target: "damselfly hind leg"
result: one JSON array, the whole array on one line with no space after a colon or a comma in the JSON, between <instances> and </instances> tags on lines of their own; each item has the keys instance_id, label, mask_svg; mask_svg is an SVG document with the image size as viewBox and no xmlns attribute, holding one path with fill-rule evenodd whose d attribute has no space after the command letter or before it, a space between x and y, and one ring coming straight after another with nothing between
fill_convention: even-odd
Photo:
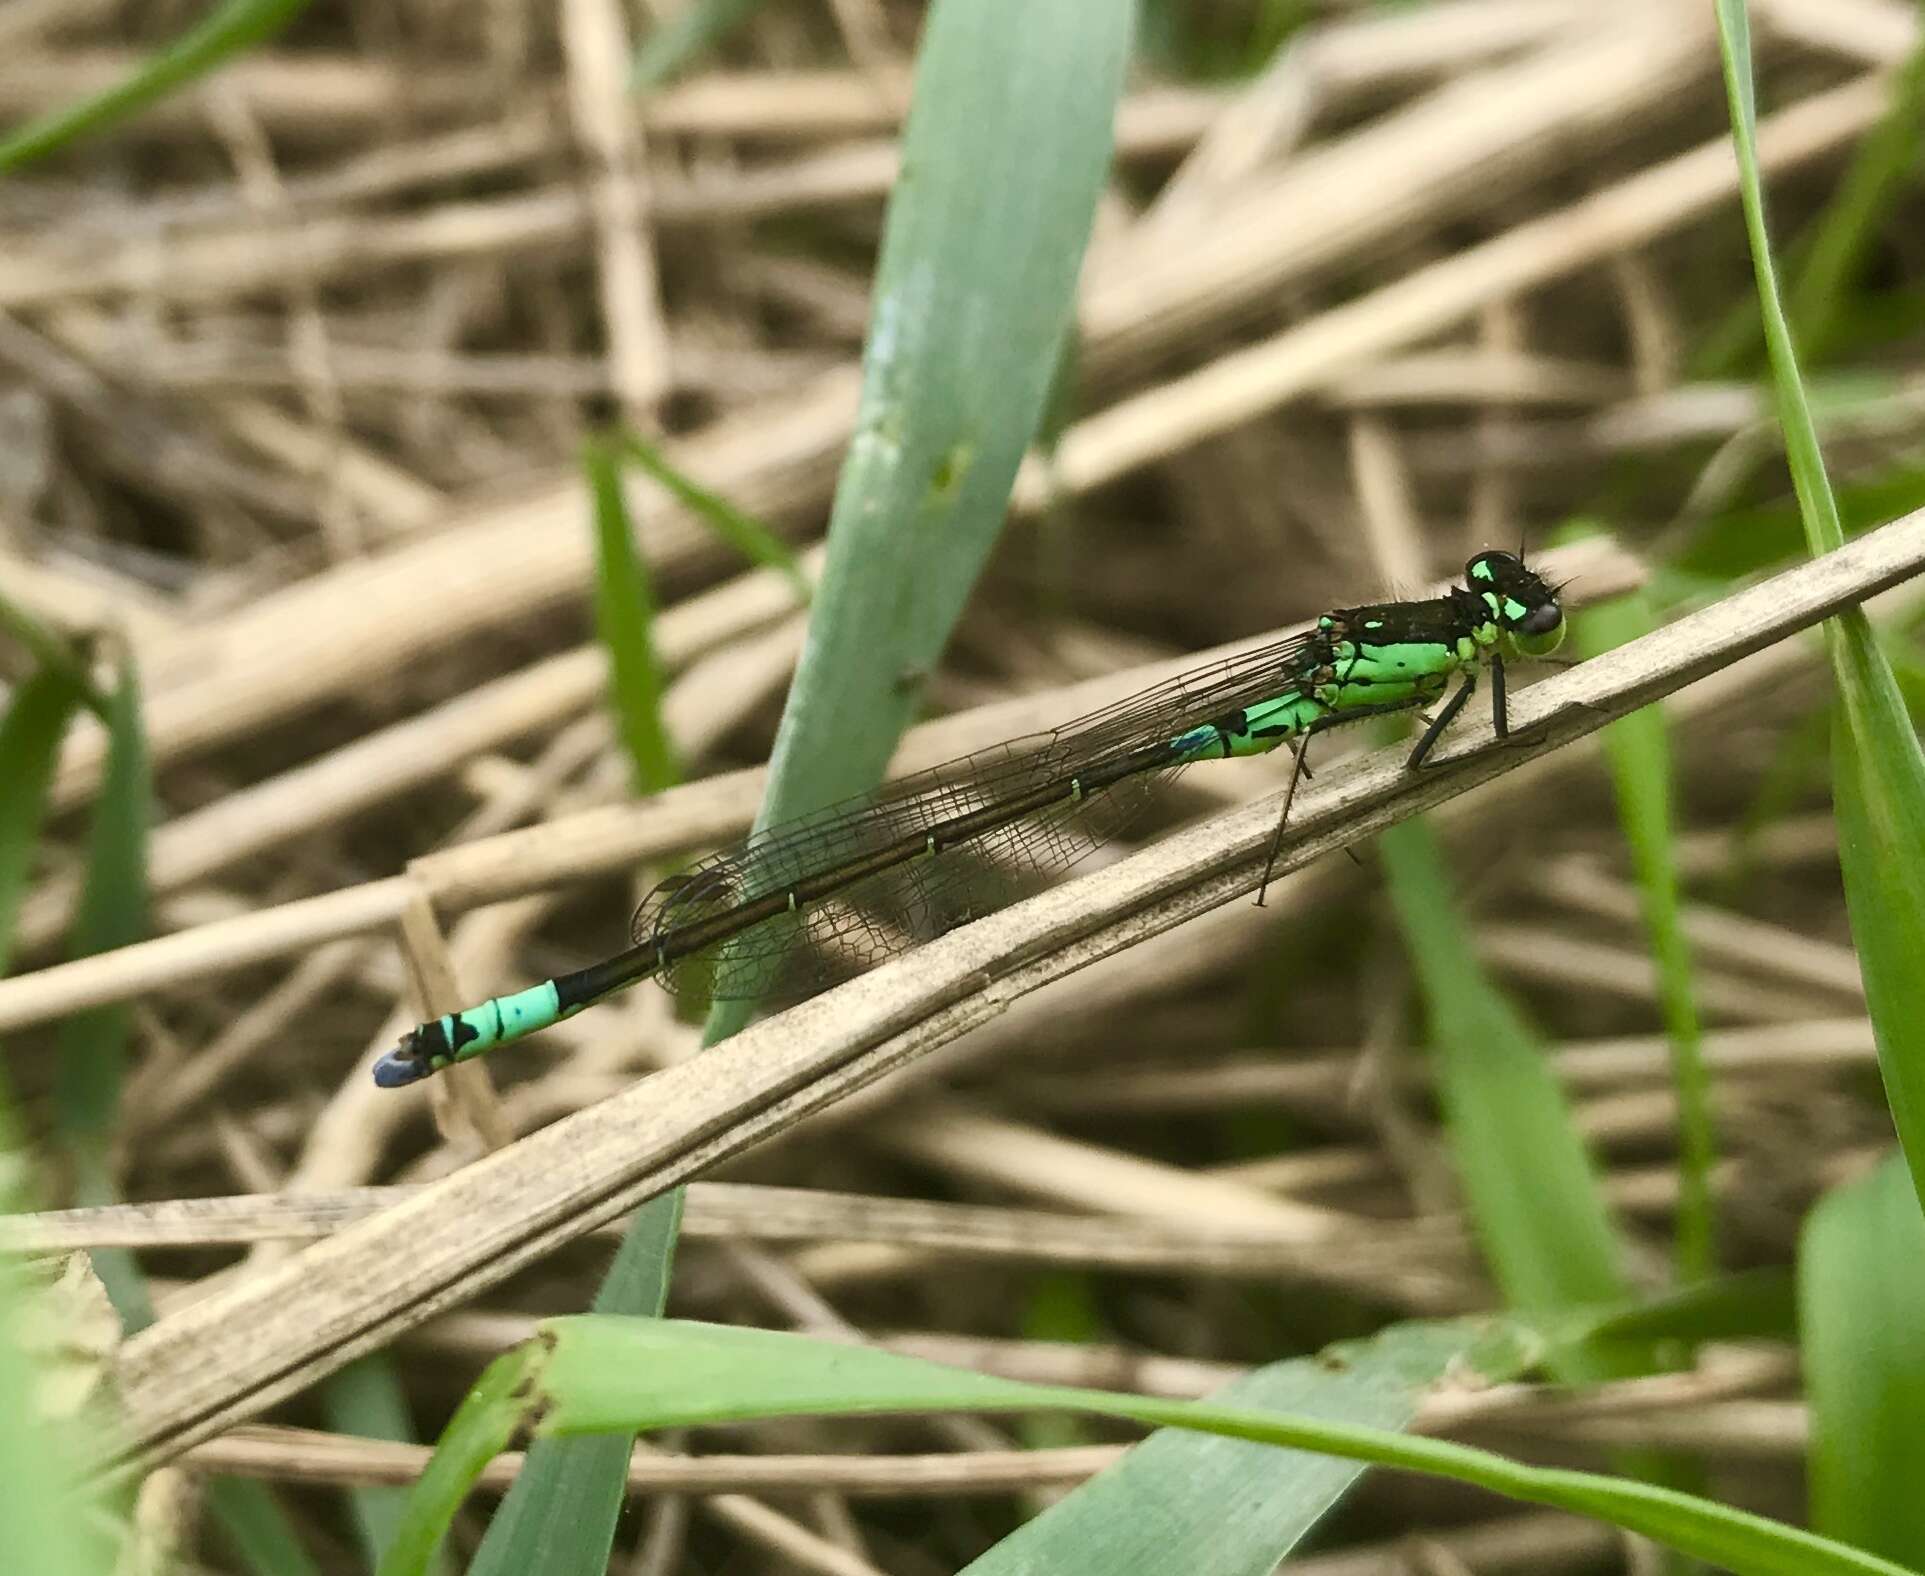
<instances>
[{"instance_id":1,"label":"damselfly hind leg","mask_svg":"<svg viewBox=\"0 0 1925 1576\"><path fill-rule=\"evenodd\" d=\"M1255 905L1262 908L1275 865L1280 852L1281 842L1300 779L1309 779L1311 775L1307 766L1306 756L1309 737L1307 733L1297 740L1293 747L1293 768L1268 854Z\"/></svg>"}]
</instances>

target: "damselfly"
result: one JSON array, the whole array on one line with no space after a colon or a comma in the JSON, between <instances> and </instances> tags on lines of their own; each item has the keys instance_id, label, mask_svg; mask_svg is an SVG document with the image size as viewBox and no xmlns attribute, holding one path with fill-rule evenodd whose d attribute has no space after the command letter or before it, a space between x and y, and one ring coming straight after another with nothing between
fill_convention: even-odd
<instances>
[{"instance_id":1,"label":"damselfly","mask_svg":"<svg viewBox=\"0 0 1925 1576\"><path fill-rule=\"evenodd\" d=\"M701 986L714 998L792 999L854 974L1009 901L1024 879L1060 872L1127 826L1162 782L1197 761L1265 753L1289 742L1296 758L1278 825L1282 835L1310 736L1336 725L1423 706L1443 697L1454 674L1463 681L1425 727L1408 760L1416 769L1489 667L1494 731L1507 735L1504 657L1543 658L1557 649L1565 628L1558 592L1512 553L1488 550L1467 563L1464 582L1441 597L1335 610L1300 635L1188 672L1048 733L1025 737L886 784L877 791L758 832L658 885L633 916L631 948L599 964L419 1025L375 1064L376 1083L396 1088L553 1024L643 979Z\"/></svg>"}]
</instances>

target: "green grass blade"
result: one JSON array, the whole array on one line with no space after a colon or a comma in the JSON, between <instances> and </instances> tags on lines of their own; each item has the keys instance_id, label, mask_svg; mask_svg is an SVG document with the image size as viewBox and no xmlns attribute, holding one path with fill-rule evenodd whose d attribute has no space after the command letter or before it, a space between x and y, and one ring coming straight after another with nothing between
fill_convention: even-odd
<instances>
[{"instance_id":1,"label":"green grass blade","mask_svg":"<svg viewBox=\"0 0 1925 1576\"><path fill-rule=\"evenodd\" d=\"M513 1576L540 1568L548 1576L592 1576L606 1569L622 1501L629 1448L626 1439L608 1438L542 1440L530 1452L524 1468L492 1519L471 1568L471 1576ZM649 634L653 608L645 566L634 550L615 443L593 440L584 453L594 502L599 554L597 617L611 657L611 687L642 790L668 785L655 775L674 764L660 716L662 677ZM595 1301L597 1312L652 1316L664 1308L681 1201L679 1189L639 1210Z\"/></svg>"},{"instance_id":2,"label":"green grass blade","mask_svg":"<svg viewBox=\"0 0 1925 1576\"><path fill-rule=\"evenodd\" d=\"M609 655L609 693L619 735L628 754L636 793L645 795L658 792L679 780L680 772L661 712L665 678L653 644L654 596L645 561L637 552L616 451L610 440L592 437L584 447L583 461L592 499L597 551L595 607L598 634Z\"/></svg>"},{"instance_id":3,"label":"green grass blade","mask_svg":"<svg viewBox=\"0 0 1925 1576\"><path fill-rule=\"evenodd\" d=\"M1865 684L1854 707L1848 700L1834 726L1833 797L1847 906L1888 1102L1921 1199L1925 1199L1925 968L1925 858L1925 762L1918 759L1917 740L1888 670L1885 685ZM1884 666L1868 634L1851 671ZM1866 713L1874 720L1854 727L1852 712Z\"/></svg>"},{"instance_id":4,"label":"green grass blade","mask_svg":"<svg viewBox=\"0 0 1925 1576\"><path fill-rule=\"evenodd\" d=\"M224 1537L247 1568L257 1576L322 1576L321 1567L304 1548L271 1491L262 1483L236 1478L216 1478L208 1484L209 1505Z\"/></svg>"},{"instance_id":5,"label":"green grass blade","mask_svg":"<svg viewBox=\"0 0 1925 1576\"><path fill-rule=\"evenodd\" d=\"M536 1384L551 1358L546 1341L538 1340L515 1348L488 1366L444 1429L433 1456L410 1496L408 1511L377 1568L381 1576L424 1576L450 1521L482 1468L507 1445L529 1414L528 1403L539 1396ZM521 1568L528 1573L549 1571L538 1555L535 1562Z\"/></svg>"},{"instance_id":6,"label":"green grass blade","mask_svg":"<svg viewBox=\"0 0 1925 1576\"><path fill-rule=\"evenodd\" d=\"M72 956L94 956L144 938L148 927L146 844L152 809L150 770L141 716L139 678L129 654L110 700L108 752L100 791L94 807L86 875L72 933ZM73 1015L59 1026L54 1084L54 1121L58 1136L74 1165L74 1202L86 1206L119 1201L109 1164L125 1073L130 1021L128 1006L116 1002ZM124 1323L134 1328L152 1319L151 1303L132 1256L122 1249L101 1249L92 1257Z\"/></svg>"},{"instance_id":7,"label":"green grass blade","mask_svg":"<svg viewBox=\"0 0 1925 1576\"><path fill-rule=\"evenodd\" d=\"M1716 8L1740 180L1741 199L1754 265L1761 313L1788 462L1810 553L1833 551L1844 542L1837 507L1826 476L1807 397L1777 285L1775 267L1769 246L1755 141L1755 107L1747 10L1743 0L1717 0Z\"/></svg>"},{"instance_id":8,"label":"green grass blade","mask_svg":"<svg viewBox=\"0 0 1925 1576\"><path fill-rule=\"evenodd\" d=\"M220 65L226 58L275 36L306 8L308 0L230 0L217 6L200 24L151 57L144 66L116 86L92 98L40 117L0 139L0 175L55 151L77 139L128 118Z\"/></svg>"},{"instance_id":9,"label":"green grass blade","mask_svg":"<svg viewBox=\"0 0 1925 1576\"><path fill-rule=\"evenodd\" d=\"M1429 1012L1433 1065L1454 1163L1471 1225L1509 1309L1527 1317L1550 1317L1631 1300L1618 1237L1594 1167L1542 1050L1512 1004L1485 976L1452 900L1444 865L1427 822L1418 817L1388 830L1379 839L1393 901ZM1649 1373L1659 1366L1653 1345L1621 1338L1606 1344L1572 1346L1552 1360L1553 1373L1566 1382L1589 1382ZM1619 1464L1645 1478L1687 1487L1691 1482L1682 1463L1648 1453L1627 1454Z\"/></svg>"},{"instance_id":10,"label":"green grass blade","mask_svg":"<svg viewBox=\"0 0 1925 1576\"><path fill-rule=\"evenodd\" d=\"M56 672L68 679L81 694L85 704L105 721L108 703L94 685L84 655L29 611L0 593L0 629L15 639L32 655L39 666Z\"/></svg>"},{"instance_id":11,"label":"green grass blade","mask_svg":"<svg viewBox=\"0 0 1925 1576\"><path fill-rule=\"evenodd\" d=\"M81 699L81 691L65 672L43 667L17 686L0 726L0 976L6 973L20 903L24 896L62 738Z\"/></svg>"},{"instance_id":12,"label":"green grass blade","mask_svg":"<svg viewBox=\"0 0 1925 1576\"><path fill-rule=\"evenodd\" d=\"M152 807L150 769L141 717L139 676L129 657L110 700L108 756L93 814L86 877L74 922L71 954L89 956L130 944L146 935L148 924L145 852ZM113 1004L73 1016L63 1023L56 1083L56 1119L71 1143L104 1146L114 1131L127 1033L125 1005Z\"/></svg>"},{"instance_id":13,"label":"green grass blade","mask_svg":"<svg viewBox=\"0 0 1925 1576\"><path fill-rule=\"evenodd\" d=\"M1103 1325L1096 1276L1066 1269L1044 1272L1034 1277L1022 1301L1017 1326L1022 1340L1088 1346L1102 1341L1112 1333ZM1031 1450L1073 1447L1093 1442L1081 1420L1055 1416L1022 1419L1019 1436L1023 1448Z\"/></svg>"},{"instance_id":14,"label":"green grass blade","mask_svg":"<svg viewBox=\"0 0 1925 1576\"><path fill-rule=\"evenodd\" d=\"M1925 111L1925 42L1924 38L1892 82L1892 99L1884 119L1855 149L1828 202L1789 254L1795 260L1787 313L1797 341L1812 362L1822 361L1837 351L1861 300L1851 287L1893 206L1906 193L1920 145L1920 120ZM1761 339L1761 320L1742 304L1721 322L1694 363L1696 376L1707 379L1727 376L1752 365Z\"/></svg>"},{"instance_id":15,"label":"green grass blade","mask_svg":"<svg viewBox=\"0 0 1925 1576\"><path fill-rule=\"evenodd\" d=\"M323 1387L322 1398L330 1430L353 1437L411 1443L417 1438L397 1367L385 1354L376 1353L356 1360L332 1375ZM363 1485L348 1491L349 1506L371 1569L398 1533L407 1502L407 1490L397 1485Z\"/></svg>"},{"instance_id":16,"label":"green grass blade","mask_svg":"<svg viewBox=\"0 0 1925 1576\"><path fill-rule=\"evenodd\" d=\"M1799 1254L1799 1289L1804 1370L1812 1423L1809 1463L1812 1526L1820 1532L1913 1566L1925 1569L1925 1441L1925 1264L1925 1215L1897 1156L1870 1176L1831 1192L1816 1208L1805 1226Z\"/></svg>"},{"instance_id":17,"label":"green grass blade","mask_svg":"<svg viewBox=\"0 0 1925 1576\"><path fill-rule=\"evenodd\" d=\"M1473 1229L1510 1308L1528 1317L1628 1301L1618 1240L1587 1152L1539 1047L1509 1001L1490 984L1470 946L1432 835L1419 819L1386 831L1379 839L1391 896L1428 1007L1440 1101ZM1581 1352L1563 1358L1557 1372L1568 1380L1604 1378L1619 1370Z\"/></svg>"},{"instance_id":18,"label":"green grass blade","mask_svg":"<svg viewBox=\"0 0 1925 1576\"><path fill-rule=\"evenodd\" d=\"M969 1576L1009 1576L1046 1570L1058 1576L1128 1576L1169 1571L1171 1549L1183 1549L1187 1576L1267 1576L1366 1470L1360 1463L1296 1451L1283 1455L1260 1445L1182 1430L1165 1430L1152 1435L1119 1462L1064 1497L966 1567ZM1217 1403L1384 1429L1406 1428L1431 1389L1473 1375L1472 1384L1498 1383L1516 1376L1533 1350L1523 1344L1476 1340L1466 1326L1422 1323L1392 1327L1373 1339L1343 1345L1323 1355L1272 1364L1211 1397Z\"/></svg>"},{"instance_id":19,"label":"green grass blade","mask_svg":"<svg viewBox=\"0 0 1925 1576\"><path fill-rule=\"evenodd\" d=\"M1679 883L1673 852L1671 797L1672 771L1667 730L1662 707L1654 704L1614 722L1602 735L1658 977L1660 1004L1671 1045L1673 1083L1679 1102L1679 1198L1675 1259L1680 1280L1687 1283L1710 1276L1716 1267L1715 1222L1710 1173L1717 1154L1708 1074L1702 1060L1700 1027L1689 948L1681 926ZM1588 655L1611 649L1650 632L1657 624L1655 611L1643 593L1635 593L1587 611L1576 621L1579 645Z\"/></svg>"},{"instance_id":20,"label":"green grass blade","mask_svg":"<svg viewBox=\"0 0 1925 1576\"><path fill-rule=\"evenodd\" d=\"M899 178L886 216L855 434L839 480L808 637L777 733L760 826L803 814L877 783L996 538L1019 462L1036 433L1071 321L1074 291L1111 147L1114 115L1130 43L1131 6L1120 3L1038 7L1021 0L939 0L927 16ZM727 1002L709 1019L711 1041L747 1022L753 1004Z\"/></svg>"},{"instance_id":21,"label":"green grass blade","mask_svg":"<svg viewBox=\"0 0 1925 1576\"><path fill-rule=\"evenodd\" d=\"M794 550L763 522L742 511L720 495L705 488L674 466L657 446L632 433L623 433L620 440L624 455L641 468L748 561L782 573L795 588L799 604L806 606L812 591Z\"/></svg>"},{"instance_id":22,"label":"green grass blade","mask_svg":"<svg viewBox=\"0 0 1925 1576\"><path fill-rule=\"evenodd\" d=\"M632 1434L615 1433L588 1437L538 1439L527 1452L523 1468L491 1522L467 1576L518 1576L538 1570L545 1576L599 1576L606 1570L623 1501ZM596 1313L657 1317L665 1307L683 1199L679 1189L650 1201L636 1213L594 1303Z\"/></svg>"},{"instance_id":23,"label":"green grass blade","mask_svg":"<svg viewBox=\"0 0 1925 1576\"><path fill-rule=\"evenodd\" d=\"M643 93L663 84L713 48L760 9L765 0L692 0L656 29L638 49L631 69L630 90Z\"/></svg>"},{"instance_id":24,"label":"green grass blade","mask_svg":"<svg viewBox=\"0 0 1925 1576\"><path fill-rule=\"evenodd\" d=\"M1892 84L1892 102L1881 124L1859 143L1829 203L1817 219L1809 247L1790 290L1789 315L1798 341L1812 361L1822 360L1836 343L1841 321L1853 297L1853 282L1891 209L1908 188L1920 149L1920 117L1925 111L1925 41L1923 37Z\"/></svg>"},{"instance_id":25,"label":"green grass blade","mask_svg":"<svg viewBox=\"0 0 1925 1576\"><path fill-rule=\"evenodd\" d=\"M145 845L151 810L151 791L136 672L130 662L105 706L109 735L108 760L96 806L87 878L74 932L74 955L96 952L139 939L146 931ZM45 802L46 791L67 722L84 697L70 666L35 673L18 688L0 729L0 973ZM117 1199L105 1161L117 1119L126 1043L126 1009L105 1006L61 1025L55 1083L56 1131L73 1157L75 1201L103 1203ZM302 1562L298 1542L271 1495L256 1485L216 1480L211 1508L255 1570L275 1576L304 1576L315 1568ZM101 1249L91 1256L120 1316L131 1330L151 1319L151 1300L133 1257L122 1249ZM0 1501L0 1526L16 1525ZM0 1471L8 1442L0 1438Z\"/></svg>"},{"instance_id":26,"label":"green grass blade","mask_svg":"<svg viewBox=\"0 0 1925 1576\"><path fill-rule=\"evenodd\" d=\"M627 1431L773 1417L945 1411L1004 1412L1049 1408L1177 1427L1435 1475L1531 1502L1599 1517L1745 1576L1916 1576L1890 1561L1799 1529L1668 1489L1600 1475L1530 1466L1466 1446L1349 1423L1249 1408L1018 1383L879 1350L820 1342L788 1333L673 1321L586 1316L545 1323L537 1340L493 1364L452 1423L411 1504L407 1530L382 1566L382 1576L413 1576L485 1463L524 1419L548 1433ZM1542 1353L1543 1337L1529 1327L1495 1321L1485 1338L1525 1347L1520 1363Z\"/></svg>"},{"instance_id":27,"label":"green grass blade","mask_svg":"<svg viewBox=\"0 0 1925 1576\"><path fill-rule=\"evenodd\" d=\"M1919 1196L1925 1200L1925 971L1917 966L1925 941L1925 760L1897 684L1862 611L1854 609L1826 622L1827 645L1842 705L1840 726L1834 731L1833 770L1845 890L1888 1097ZM1742 0L1718 0L1717 15L1743 204L1785 444L1809 549L1814 554L1833 550L1843 542L1838 510L1822 460L1769 252L1757 158L1748 19Z\"/></svg>"},{"instance_id":28,"label":"green grass blade","mask_svg":"<svg viewBox=\"0 0 1925 1576\"><path fill-rule=\"evenodd\" d=\"M1708 1342L1764 1339L1789 1340L1796 1336L1796 1311L1793 1279L1787 1270L1774 1266L1694 1282L1677 1290L1600 1319L1596 1327L1596 1340L1680 1341L1695 1345Z\"/></svg>"}]
</instances>

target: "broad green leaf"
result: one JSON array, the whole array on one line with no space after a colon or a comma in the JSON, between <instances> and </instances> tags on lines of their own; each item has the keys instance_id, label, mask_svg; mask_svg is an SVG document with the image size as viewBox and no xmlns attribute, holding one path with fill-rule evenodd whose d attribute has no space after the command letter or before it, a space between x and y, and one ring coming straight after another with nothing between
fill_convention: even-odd
<instances>
[{"instance_id":1,"label":"broad green leaf","mask_svg":"<svg viewBox=\"0 0 1925 1576\"><path fill-rule=\"evenodd\" d=\"M1022 0L941 0L928 12L899 178L885 220L856 429L838 484L809 632L778 730L758 826L774 825L876 785L998 535L1019 463L1036 434L1071 322L1074 290L1111 149L1113 120L1130 42L1132 8L1122 0L1042 8ZM723 1039L749 1019L753 1003L722 1002L709 1017L708 1038Z\"/></svg>"},{"instance_id":2,"label":"broad green leaf","mask_svg":"<svg viewBox=\"0 0 1925 1576\"><path fill-rule=\"evenodd\" d=\"M7 1569L43 1576L106 1576L115 1569L115 1550L107 1508L98 1503L86 1486L81 1419L53 1421L41 1416L45 1367L13 1333L22 1328L28 1299L44 1295L21 1259L0 1260L0 1386L0 1541ZM10 1141L0 1144L0 1161L17 1159Z\"/></svg>"},{"instance_id":3,"label":"broad green leaf","mask_svg":"<svg viewBox=\"0 0 1925 1576\"><path fill-rule=\"evenodd\" d=\"M86 1488L86 1415L53 1420L42 1415L47 1380L56 1355L37 1350L21 1335L41 1310L33 1305L47 1294L45 1283L23 1258L0 1254L0 1548L4 1548L7 1568L56 1576L105 1576L115 1568L116 1551L108 1511ZM21 1212L41 1206L9 1089L0 1079L0 1214Z\"/></svg>"},{"instance_id":4,"label":"broad green leaf","mask_svg":"<svg viewBox=\"0 0 1925 1576\"><path fill-rule=\"evenodd\" d=\"M971 1576L1026 1576L1044 1570L1062 1576L1168 1570L1170 1550L1183 1549L1186 1576L1267 1576L1364 1472L1358 1462L1299 1452L1282 1453L1247 1441L1169 1428L1152 1435L1115 1465L1079 1487L966 1567ZM1274 1363L1216 1393L1211 1402L1384 1429L1407 1427L1431 1389L1503 1382L1538 1354L1527 1343L1476 1339L1466 1325L1415 1323L1392 1328L1369 1340L1346 1343L1314 1357Z\"/></svg>"},{"instance_id":5,"label":"broad green leaf","mask_svg":"<svg viewBox=\"0 0 1925 1576\"><path fill-rule=\"evenodd\" d=\"M677 1321L589 1316L548 1322L536 1339L491 1364L450 1424L412 1502L406 1526L381 1567L382 1576L411 1576L421 1569L483 1465L527 1422L550 1434L634 1431L773 1417L944 1411L1003 1412L1050 1408L1203 1432L1436 1475L1530 1502L1599 1517L1746 1576L1908 1576L1903 1567L1792 1526L1647 1483L1526 1465L1466 1446L1349 1423L1244 1407L1019 1383L874 1349L822 1342L793 1334ZM1532 1348L1543 1340L1531 1328L1494 1320L1483 1338Z\"/></svg>"},{"instance_id":6,"label":"broad green leaf","mask_svg":"<svg viewBox=\"0 0 1925 1576\"><path fill-rule=\"evenodd\" d=\"M1925 1456L1925 1282L1925 1215L1898 1156L1869 1176L1831 1192L1813 1211L1801 1239L1798 1280L1805 1379L1812 1426L1809 1466L1812 1525L1820 1532L1925 1569Z\"/></svg>"}]
</instances>

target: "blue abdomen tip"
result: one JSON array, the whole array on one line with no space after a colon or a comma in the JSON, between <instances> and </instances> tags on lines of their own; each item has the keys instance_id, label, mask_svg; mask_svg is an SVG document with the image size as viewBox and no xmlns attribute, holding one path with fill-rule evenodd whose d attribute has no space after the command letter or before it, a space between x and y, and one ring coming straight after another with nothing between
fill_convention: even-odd
<instances>
[{"instance_id":1,"label":"blue abdomen tip","mask_svg":"<svg viewBox=\"0 0 1925 1576\"><path fill-rule=\"evenodd\" d=\"M375 1083L381 1088L395 1088L404 1087L430 1076L432 1067L397 1050L390 1050L377 1060L372 1070Z\"/></svg>"}]
</instances>

